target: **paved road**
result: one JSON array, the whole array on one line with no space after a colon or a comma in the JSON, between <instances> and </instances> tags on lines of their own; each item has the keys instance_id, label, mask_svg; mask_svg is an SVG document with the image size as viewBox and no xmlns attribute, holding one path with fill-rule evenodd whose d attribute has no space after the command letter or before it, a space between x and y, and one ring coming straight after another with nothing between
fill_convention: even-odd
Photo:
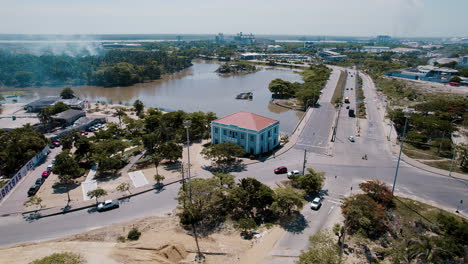
<instances>
[{"instance_id":1,"label":"paved road","mask_svg":"<svg viewBox=\"0 0 468 264\"><path fill-rule=\"evenodd\" d=\"M308 236L327 225L328 220L340 214L337 203L342 196L349 194L351 185L356 189L359 182L368 179L379 179L388 183L392 183L397 158L390 152L377 102L373 100L374 92L366 85L365 89L368 113L368 119L360 122L362 128L361 135L355 143L347 142L346 137L356 132L356 119L341 114L333 156L327 156L320 153L308 152L307 161L307 166L326 173L326 180L324 190L324 205L318 212L313 212L307 207L302 211L306 224L301 232L287 232L272 251L270 255L297 255L299 249L305 249L308 245ZM43 218L29 223L20 217L2 217L0 223L0 245L6 245L21 242L47 239L66 235L140 217L152 215L162 215L172 211L177 205L175 198L180 184L169 185L161 193L149 192L135 197L121 205L120 209L102 213L79 211L53 217ZM460 199L466 199L467 187L467 182L430 173L409 166L403 163L401 168L395 193L418 198L437 206L455 210L457 203ZM235 174L239 177L254 177L267 184L274 185L276 181L283 180L285 176L273 174L273 169L281 165L287 166L291 169L302 169L303 150L293 148L285 154L265 162L249 165L246 171ZM295 258L271 258L271 263L292 263ZM311 137L310 132L304 132L300 135L303 140ZM367 153L369 160L365 161L361 159L362 153ZM318 123L312 117L307 127ZM467 207L461 210L466 216L468 212ZM353 85L350 80L346 87Z\"/></svg>"},{"instance_id":2,"label":"paved road","mask_svg":"<svg viewBox=\"0 0 468 264\"><path fill-rule=\"evenodd\" d=\"M330 138L332 126L334 122L337 111L331 103L331 101L333 94L341 73L339 69L334 68L329 80L322 91L322 95L318 101L318 105L314 108L309 121L301 133L297 143L296 142L295 148L323 154L329 154L328 146Z\"/></svg>"}]
</instances>

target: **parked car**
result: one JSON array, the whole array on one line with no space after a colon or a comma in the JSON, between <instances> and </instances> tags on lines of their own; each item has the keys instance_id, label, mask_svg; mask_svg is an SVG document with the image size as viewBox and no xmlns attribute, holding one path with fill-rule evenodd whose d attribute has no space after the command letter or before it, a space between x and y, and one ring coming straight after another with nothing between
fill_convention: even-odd
<instances>
[{"instance_id":1,"label":"parked car","mask_svg":"<svg viewBox=\"0 0 468 264\"><path fill-rule=\"evenodd\" d=\"M355 138L353 136L349 136L348 139L350 142L355 142Z\"/></svg>"},{"instance_id":2,"label":"parked car","mask_svg":"<svg viewBox=\"0 0 468 264\"><path fill-rule=\"evenodd\" d=\"M350 108L349 104L347 107L346 105L346 109L349 109Z\"/></svg>"},{"instance_id":3,"label":"parked car","mask_svg":"<svg viewBox=\"0 0 468 264\"><path fill-rule=\"evenodd\" d=\"M311 209L316 210L317 210L321 207L322 203L321 202L321 198L319 197L315 197L317 198L314 198L310 205L311 207Z\"/></svg>"},{"instance_id":4,"label":"parked car","mask_svg":"<svg viewBox=\"0 0 468 264\"><path fill-rule=\"evenodd\" d=\"M53 164L49 164L47 167L47 170L50 171L52 170L53 166Z\"/></svg>"},{"instance_id":5,"label":"parked car","mask_svg":"<svg viewBox=\"0 0 468 264\"><path fill-rule=\"evenodd\" d=\"M276 174L280 174L287 173L288 169L287 171L287 167L283 166L281 166L279 167L275 169L274 168L274 173Z\"/></svg>"},{"instance_id":6,"label":"parked car","mask_svg":"<svg viewBox=\"0 0 468 264\"><path fill-rule=\"evenodd\" d=\"M28 196L32 196L36 194L40 187L40 185L35 184L33 185L29 188L28 193L27 191Z\"/></svg>"},{"instance_id":7,"label":"parked car","mask_svg":"<svg viewBox=\"0 0 468 264\"><path fill-rule=\"evenodd\" d=\"M350 88L350 90L353 90L353 88Z\"/></svg>"},{"instance_id":8,"label":"parked car","mask_svg":"<svg viewBox=\"0 0 468 264\"><path fill-rule=\"evenodd\" d=\"M47 171L43 171L42 176L42 178L48 178L48 177L51 173L51 171L49 170L45 170Z\"/></svg>"},{"instance_id":9,"label":"parked car","mask_svg":"<svg viewBox=\"0 0 468 264\"><path fill-rule=\"evenodd\" d=\"M103 211L110 210L115 208L119 208L119 203L115 201L111 200L107 200L103 202L102 202L97 205L97 211L101 212Z\"/></svg>"},{"instance_id":10,"label":"parked car","mask_svg":"<svg viewBox=\"0 0 468 264\"><path fill-rule=\"evenodd\" d=\"M60 142L56 141L52 143L55 147L60 147L61 146Z\"/></svg>"},{"instance_id":11,"label":"parked car","mask_svg":"<svg viewBox=\"0 0 468 264\"><path fill-rule=\"evenodd\" d=\"M45 180L42 178L37 178L35 184L41 186L44 182Z\"/></svg>"},{"instance_id":12,"label":"parked car","mask_svg":"<svg viewBox=\"0 0 468 264\"><path fill-rule=\"evenodd\" d=\"M54 144L50 144L49 147L50 149L54 149L55 147L55 145Z\"/></svg>"},{"instance_id":13,"label":"parked car","mask_svg":"<svg viewBox=\"0 0 468 264\"><path fill-rule=\"evenodd\" d=\"M287 174L287 177L290 178L294 176L300 175L301 174L300 171L296 170L292 170L291 172L290 170Z\"/></svg>"}]
</instances>

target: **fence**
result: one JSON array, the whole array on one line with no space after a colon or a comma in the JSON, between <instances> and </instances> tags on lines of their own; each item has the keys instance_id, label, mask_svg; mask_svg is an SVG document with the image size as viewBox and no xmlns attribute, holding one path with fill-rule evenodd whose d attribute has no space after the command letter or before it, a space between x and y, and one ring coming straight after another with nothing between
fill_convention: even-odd
<instances>
[{"instance_id":1,"label":"fence","mask_svg":"<svg viewBox=\"0 0 468 264\"><path fill-rule=\"evenodd\" d=\"M15 186L20 182L22 178L26 176L29 170L30 170L46 155L49 150L49 146L46 146L40 153L35 156L24 165L8 182L0 191L0 201L2 201Z\"/></svg>"}]
</instances>

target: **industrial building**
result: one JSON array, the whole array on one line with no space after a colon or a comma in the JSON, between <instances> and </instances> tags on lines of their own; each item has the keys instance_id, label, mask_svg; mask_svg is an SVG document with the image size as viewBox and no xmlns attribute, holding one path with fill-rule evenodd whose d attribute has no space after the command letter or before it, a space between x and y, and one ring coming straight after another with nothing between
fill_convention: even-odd
<instances>
[{"instance_id":1,"label":"industrial building","mask_svg":"<svg viewBox=\"0 0 468 264\"><path fill-rule=\"evenodd\" d=\"M325 62L340 61L346 58L348 56L329 50L321 50L323 51L319 51L318 54L323 60Z\"/></svg>"},{"instance_id":2,"label":"industrial building","mask_svg":"<svg viewBox=\"0 0 468 264\"><path fill-rule=\"evenodd\" d=\"M211 122L211 130L212 144L217 144L225 142L231 142L244 148L245 152L256 155L270 151L279 145L279 121L275 120L252 113L246 112L238 112Z\"/></svg>"},{"instance_id":3,"label":"industrial building","mask_svg":"<svg viewBox=\"0 0 468 264\"><path fill-rule=\"evenodd\" d=\"M305 61L310 61L312 57L306 54L288 53L243 53L237 57L241 60L254 60L275 59L296 60Z\"/></svg>"},{"instance_id":4,"label":"industrial building","mask_svg":"<svg viewBox=\"0 0 468 264\"><path fill-rule=\"evenodd\" d=\"M38 112L47 107L55 104L58 102L62 102L69 106L73 109L77 110L81 110L84 109L85 105L85 101L79 98L64 99L60 99L62 98L58 96L47 96L49 97L44 97L34 101L24 106L24 109L28 112Z\"/></svg>"},{"instance_id":5,"label":"industrial building","mask_svg":"<svg viewBox=\"0 0 468 264\"><path fill-rule=\"evenodd\" d=\"M57 122L63 127L64 127L72 125L75 121L82 117L86 116L85 111L70 109L52 116L52 119Z\"/></svg>"},{"instance_id":6,"label":"industrial building","mask_svg":"<svg viewBox=\"0 0 468 264\"><path fill-rule=\"evenodd\" d=\"M389 72L386 73L387 76L397 77L415 80L419 80L436 82L440 82L444 83L449 82L452 77L457 75L458 71L454 69L442 67L442 68L429 65L424 65L414 68L410 68L397 71Z\"/></svg>"}]
</instances>

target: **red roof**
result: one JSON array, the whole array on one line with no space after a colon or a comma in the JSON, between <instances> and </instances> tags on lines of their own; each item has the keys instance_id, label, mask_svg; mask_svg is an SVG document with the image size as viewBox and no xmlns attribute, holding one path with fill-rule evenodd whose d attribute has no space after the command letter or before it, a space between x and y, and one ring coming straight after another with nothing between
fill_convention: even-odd
<instances>
[{"instance_id":1,"label":"red roof","mask_svg":"<svg viewBox=\"0 0 468 264\"><path fill-rule=\"evenodd\" d=\"M220 123L227 125L234 125L245 129L254 130L258 131L268 126L279 121L277 121L266 117L251 113L247 112L237 112L222 118L218 119L212 122Z\"/></svg>"}]
</instances>

